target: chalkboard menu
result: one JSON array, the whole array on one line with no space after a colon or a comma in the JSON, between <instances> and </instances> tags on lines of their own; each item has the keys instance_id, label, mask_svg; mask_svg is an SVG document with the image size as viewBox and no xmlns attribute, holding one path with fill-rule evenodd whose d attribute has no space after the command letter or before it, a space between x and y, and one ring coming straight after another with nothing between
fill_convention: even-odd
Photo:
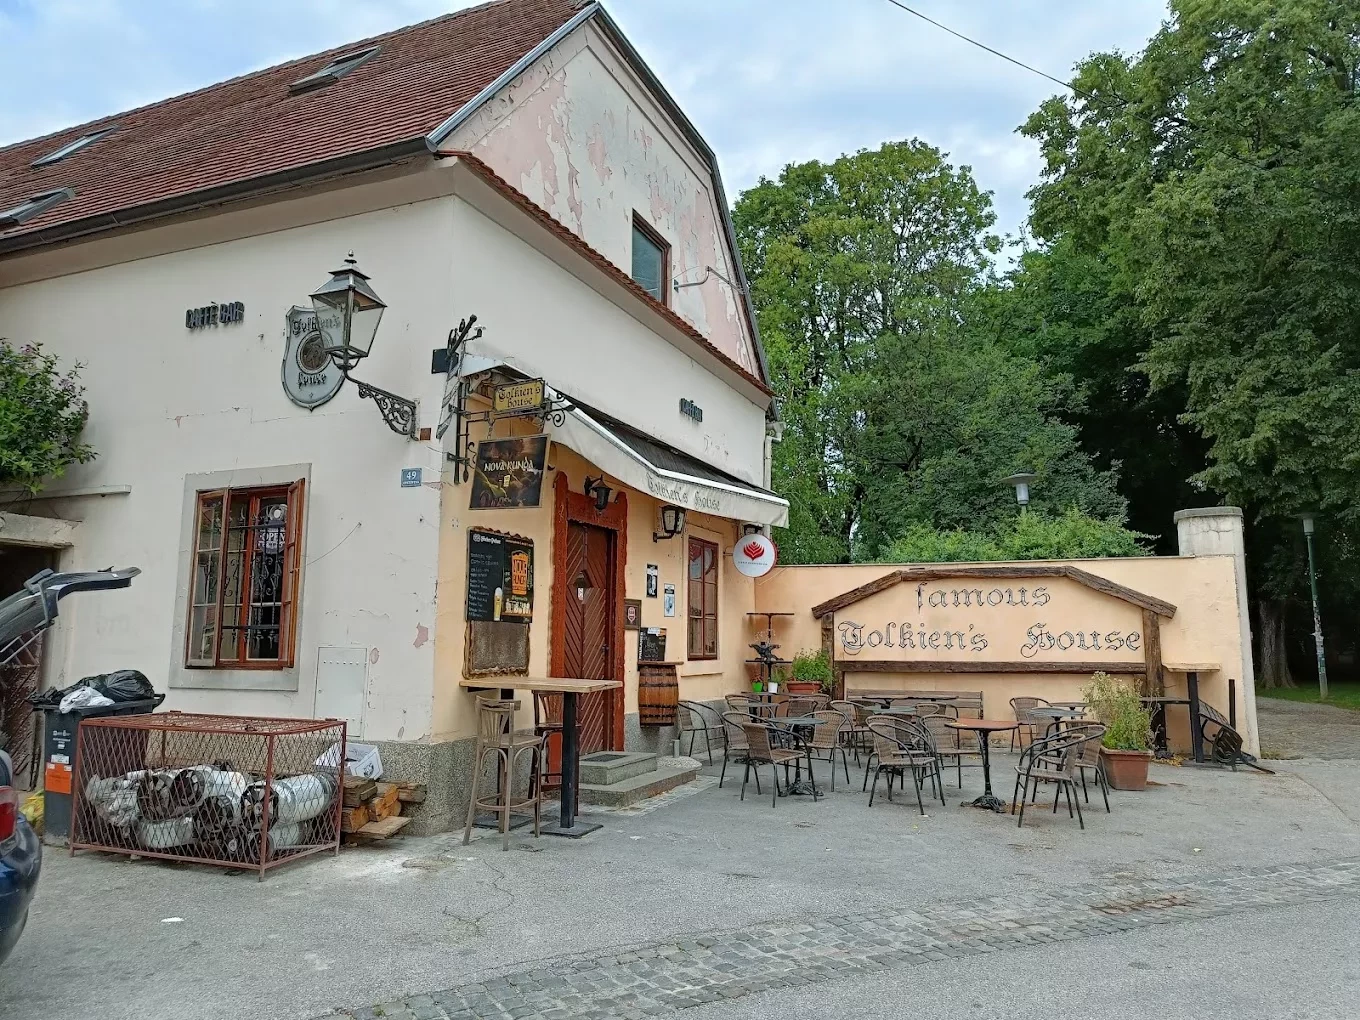
<instances>
[{"instance_id":1,"label":"chalkboard menu","mask_svg":"<svg viewBox=\"0 0 1360 1020\"><path fill-rule=\"evenodd\" d=\"M527 539L479 529L470 529L469 534L467 596L467 621L492 621L531 622L533 601L533 542Z\"/></svg>"},{"instance_id":2,"label":"chalkboard menu","mask_svg":"<svg viewBox=\"0 0 1360 1020\"><path fill-rule=\"evenodd\" d=\"M666 628L645 628L639 631L639 647L638 658L639 662L658 662L665 661L666 647Z\"/></svg>"}]
</instances>

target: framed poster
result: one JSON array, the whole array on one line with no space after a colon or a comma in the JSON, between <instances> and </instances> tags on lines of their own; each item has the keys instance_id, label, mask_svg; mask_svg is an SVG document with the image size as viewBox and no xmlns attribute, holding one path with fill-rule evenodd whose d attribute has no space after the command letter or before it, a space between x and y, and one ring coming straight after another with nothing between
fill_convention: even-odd
<instances>
[{"instance_id":1,"label":"framed poster","mask_svg":"<svg viewBox=\"0 0 1360 1020\"><path fill-rule=\"evenodd\" d=\"M469 536L466 620L483 622L502 621L529 623L532 619L533 595L533 541L528 539L480 529L469 529Z\"/></svg>"},{"instance_id":2,"label":"framed poster","mask_svg":"<svg viewBox=\"0 0 1360 1020\"><path fill-rule=\"evenodd\" d=\"M655 599L658 595L658 587L659 569L657 564L647 564L646 569L646 597Z\"/></svg>"},{"instance_id":3,"label":"framed poster","mask_svg":"<svg viewBox=\"0 0 1360 1020\"><path fill-rule=\"evenodd\" d=\"M672 584L666 584L664 587L664 616L673 618L676 614L676 587Z\"/></svg>"},{"instance_id":4,"label":"framed poster","mask_svg":"<svg viewBox=\"0 0 1360 1020\"><path fill-rule=\"evenodd\" d=\"M478 442L471 489L470 508L474 510L538 507L540 503L549 436L545 435L508 439L486 440Z\"/></svg>"},{"instance_id":5,"label":"framed poster","mask_svg":"<svg viewBox=\"0 0 1360 1020\"><path fill-rule=\"evenodd\" d=\"M624 630L641 630L642 601L635 599L623 599Z\"/></svg>"}]
</instances>

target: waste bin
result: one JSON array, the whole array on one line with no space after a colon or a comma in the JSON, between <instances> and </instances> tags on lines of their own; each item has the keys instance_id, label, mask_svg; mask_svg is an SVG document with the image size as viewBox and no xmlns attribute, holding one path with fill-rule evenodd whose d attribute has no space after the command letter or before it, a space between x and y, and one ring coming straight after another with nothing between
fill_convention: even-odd
<instances>
[{"instance_id":1,"label":"waste bin","mask_svg":"<svg viewBox=\"0 0 1360 1020\"><path fill-rule=\"evenodd\" d=\"M165 694L153 698L78 709L63 713L55 706L43 707L44 842L64 845L68 842L73 811L72 780L79 723L83 718L149 714L164 701ZM92 764L87 774L120 775L145 767L146 733L142 731L129 731L129 739L118 752L117 759Z\"/></svg>"}]
</instances>

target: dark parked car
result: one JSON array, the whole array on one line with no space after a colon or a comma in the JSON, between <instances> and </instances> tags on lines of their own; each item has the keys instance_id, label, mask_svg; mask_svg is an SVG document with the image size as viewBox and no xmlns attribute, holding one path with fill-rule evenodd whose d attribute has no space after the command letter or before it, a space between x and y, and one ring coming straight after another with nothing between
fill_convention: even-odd
<instances>
[{"instance_id":1,"label":"dark parked car","mask_svg":"<svg viewBox=\"0 0 1360 1020\"><path fill-rule=\"evenodd\" d=\"M24 929L41 867L41 846L37 835L19 811L20 793L13 787L13 765L9 754L0 749L0 963L7 957ZM30 649L57 618L59 600L72 592L126 588L140 570L130 569L64 573L45 570L27 580L21 590L0 601L0 667L17 661Z\"/></svg>"},{"instance_id":2,"label":"dark parked car","mask_svg":"<svg viewBox=\"0 0 1360 1020\"><path fill-rule=\"evenodd\" d=\"M0 962L4 962L26 925L30 903L37 885L41 863L41 844L37 835L19 810L19 792L12 787L12 763L8 754L0 750Z\"/></svg>"}]
</instances>

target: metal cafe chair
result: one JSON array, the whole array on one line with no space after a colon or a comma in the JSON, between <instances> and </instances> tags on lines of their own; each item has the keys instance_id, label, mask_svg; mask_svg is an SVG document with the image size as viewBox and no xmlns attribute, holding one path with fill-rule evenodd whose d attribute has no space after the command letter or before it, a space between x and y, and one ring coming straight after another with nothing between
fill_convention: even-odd
<instances>
[{"instance_id":1,"label":"metal cafe chair","mask_svg":"<svg viewBox=\"0 0 1360 1020\"><path fill-rule=\"evenodd\" d=\"M873 716L868 722L874 748L872 757L878 760L868 803L871 808L880 775L886 771L888 775L888 800L892 801L892 784L895 777L904 787L906 772L911 772L916 791L919 812L925 814L922 797L922 788L927 778L931 779L934 790L944 804L944 797L940 761L933 749L929 735L919 723L905 718L886 716Z\"/></svg>"},{"instance_id":2,"label":"metal cafe chair","mask_svg":"<svg viewBox=\"0 0 1360 1020\"><path fill-rule=\"evenodd\" d=\"M687 733L689 737L689 745L687 753L692 758L696 739L702 734L704 740L710 765L713 764L712 740L715 733L719 740L724 739L725 733L720 713L707 704L681 699L678 703L679 711L677 717L679 738L682 742Z\"/></svg>"}]
</instances>

